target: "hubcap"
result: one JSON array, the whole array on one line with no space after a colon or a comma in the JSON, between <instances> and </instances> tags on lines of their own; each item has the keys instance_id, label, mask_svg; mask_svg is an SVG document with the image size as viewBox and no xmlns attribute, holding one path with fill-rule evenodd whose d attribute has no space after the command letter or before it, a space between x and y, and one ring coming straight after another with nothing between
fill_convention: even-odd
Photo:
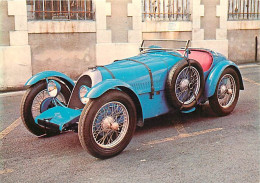
<instances>
[{"instance_id":1,"label":"hubcap","mask_svg":"<svg viewBox=\"0 0 260 183\"><path fill-rule=\"evenodd\" d=\"M103 131L107 132L111 130L118 130L119 126L120 125L116 122L114 122L114 120L112 116L108 116L103 119L101 124Z\"/></svg>"},{"instance_id":2,"label":"hubcap","mask_svg":"<svg viewBox=\"0 0 260 183\"><path fill-rule=\"evenodd\" d=\"M44 99L41 104L40 111L41 113L45 111L50 108L54 107L55 105L53 103L53 98L49 97L45 99Z\"/></svg>"},{"instance_id":3,"label":"hubcap","mask_svg":"<svg viewBox=\"0 0 260 183\"><path fill-rule=\"evenodd\" d=\"M187 79L183 79L180 83L180 90L183 91L186 89L187 89L187 88L189 85L189 80Z\"/></svg>"},{"instance_id":4,"label":"hubcap","mask_svg":"<svg viewBox=\"0 0 260 183\"><path fill-rule=\"evenodd\" d=\"M224 85L221 85L220 90L220 95L224 97L224 95L227 91L227 89L226 85L222 84Z\"/></svg>"},{"instance_id":5,"label":"hubcap","mask_svg":"<svg viewBox=\"0 0 260 183\"><path fill-rule=\"evenodd\" d=\"M229 89L227 90L228 94L233 94L233 90L231 89Z\"/></svg>"}]
</instances>

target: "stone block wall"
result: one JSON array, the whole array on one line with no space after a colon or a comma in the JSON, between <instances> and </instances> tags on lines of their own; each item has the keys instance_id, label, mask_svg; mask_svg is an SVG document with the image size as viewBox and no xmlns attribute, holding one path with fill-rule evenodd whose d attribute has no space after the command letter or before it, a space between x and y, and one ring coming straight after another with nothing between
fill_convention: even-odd
<instances>
[{"instance_id":1,"label":"stone block wall","mask_svg":"<svg viewBox=\"0 0 260 183\"><path fill-rule=\"evenodd\" d=\"M27 80L32 76L31 59L31 52L30 47L28 43L27 18L26 3L25 1L15 0L9 1L0 1L0 13L2 21L1 22L0 57L0 90L8 90L18 88L22 88Z\"/></svg>"},{"instance_id":2,"label":"stone block wall","mask_svg":"<svg viewBox=\"0 0 260 183\"><path fill-rule=\"evenodd\" d=\"M14 31L15 29L15 22L14 16L8 16L8 2L6 1L0 1L0 29L0 46L6 46L10 45L10 40L9 31Z\"/></svg>"},{"instance_id":3,"label":"stone block wall","mask_svg":"<svg viewBox=\"0 0 260 183\"><path fill-rule=\"evenodd\" d=\"M76 79L85 71L91 66L94 66L96 61L95 58L95 53L96 33L51 33L47 34L45 33L41 34L29 34L29 44L31 48L32 68L33 75L43 71L49 70L53 70L65 73L71 78Z\"/></svg>"},{"instance_id":4,"label":"stone block wall","mask_svg":"<svg viewBox=\"0 0 260 183\"><path fill-rule=\"evenodd\" d=\"M227 13L228 5L227 0L190 0L189 6L191 15L190 20L176 21L168 19L163 19L161 14L159 18L142 18L143 9L141 0L93 0L93 5L95 13L95 19L82 21L54 21L50 20L38 21L27 21L27 15L26 0L4 0L0 2L0 24L1 28L0 37L0 90L4 90L10 88L22 88L24 83L34 74L46 70L54 70L62 72L75 79L90 66L97 65L104 65L112 62L116 59L121 59L135 55L139 53L139 47L143 39L175 39L192 40L192 47L208 48L223 54L238 64L250 62L255 62L254 58L255 52L255 35L260 39L260 20L240 21L227 21ZM158 44L164 47L176 47L172 43L158 42L152 42L152 44ZM258 45L258 61L260 52ZM180 47L184 45L176 45Z\"/></svg>"},{"instance_id":5,"label":"stone block wall","mask_svg":"<svg viewBox=\"0 0 260 183\"><path fill-rule=\"evenodd\" d=\"M229 50L229 59L239 64L256 62L255 57L255 49L256 45L255 38L257 35L258 39L258 48L257 62L260 62L260 29L243 30L239 29L241 30L228 30Z\"/></svg>"}]
</instances>

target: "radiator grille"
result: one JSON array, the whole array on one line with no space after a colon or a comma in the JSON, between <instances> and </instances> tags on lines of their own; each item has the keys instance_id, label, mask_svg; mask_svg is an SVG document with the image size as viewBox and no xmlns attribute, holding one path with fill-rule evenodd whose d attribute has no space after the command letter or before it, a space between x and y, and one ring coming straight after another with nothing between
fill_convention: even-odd
<instances>
[{"instance_id":1,"label":"radiator grille","mask_svg":"<svg viewBox=\"0 0 260 183\"><path fill-rule=\"evenodd\" d=\"M68 106L69 108L78 109L82 109L85 105L80 101L79 94L79 90L82 85L86 85L86 86L90 87L92 86L92 82L90 77L87 75L83 76L77 81L75 88L74 86L74 88L71 96L70 99Z\"/></svg>"}]
</instances>

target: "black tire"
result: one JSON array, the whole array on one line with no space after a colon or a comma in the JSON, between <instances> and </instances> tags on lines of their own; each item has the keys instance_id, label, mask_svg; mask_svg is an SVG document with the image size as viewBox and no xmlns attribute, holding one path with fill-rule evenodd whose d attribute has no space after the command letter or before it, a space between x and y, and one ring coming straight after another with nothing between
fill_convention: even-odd
<instances>
[{"instance_id":1,"label":"black tire","mask_svg":"<svg viewBox=\"0 0 260 183\"><path fill-rule=\"evenodd\" d=\"M234 109L237 103L239 97L239 93L240 87L239 79L238 75L234 69L230 68L226 68L221 75L219 79L216 87L215 92L213 96L209 98L209 103L212 109L216 114L220 116L224 116L230 114ZM221 83L223 79L227 78L226 77L230 78L227 80L231 82L229 83L235 82L231 85L233 85L233 88L229 88L226 83L226 88L223 89L222 88L223 93L222 91L221 93L221 87L225 85ZM221 105L221 99L224 99L224 97L227 97L228 102L225 106ZM228 89L231 89L232 91L231 97L230 95ZM225 89L227 90L225 91L223 91ZM232 95L235 94L235 96Z\"/></svg>"},{"instance_id":2,"label":"black tire","mask_svg":"<svg viewBox=\"0 0 260 183\"><path fill-rule=\"evenodd\" d=\"M78 129L78 133L80 142L83 148L87 150L93 156L101 159L108 158L114 156L118 154L124 150L131 140L135 130L137 118L135 105L131 98L125 93L121 91L115 90L110 90L97 99L92 99L88 102L84 108L80 117ZM120 127L116 130L112 130L112 123L115 123L115 118L112 118L113 120L109 122L109 128L107 125L105 129L105 120L108 119L110 115L114 117L112 114L108 115L109 112L108 109L106 115L100 117L95 115L99 115L103 114L98 112L105 107L110 104L114 105L114 103L118 103L121 107L124 106L125 111L127 111L128 116L122 120L128 119L128 125L124 120L122 127ZM105 139L103 144L98 142L102 137L105 138L110 137L111 143L107 142L105 145ZM99 133L96 133L96 137L93 137L93 128L99 128ZM100 121L93 126L95 119L97 120L101 119ZM120 122L116 121L118 125ZM116 133L115 137L112 136ZM113 143L117 143L112 146ZM111 147L108 146L111 145Z\"/></svg>"},{"instance_id":3,"label":"black tire","mask_svg":"<svg viewBox=\"0 0 260 183\"><path fill-rule=\"evenodd\" d=\"M46 134L51 134L52 132L35 123L34 118L32 112L32 108L33 102L35 98L37 95L45 90L47 86L46 81L40 81L29 88L24 95L21 102L21 106L20 108L21 114L21 118L26 128L32 133L37 136L40 136ZM61 85L61 93L64 97L66 105L67 104L69 100L70 95L70 91L66 85L61 82L58 78L51 78L54 79Z\"/></svg>"},{"instance_id":4,"label":"black tire","mask_svg":"<svg viewBox=\"0 0 260 183\"><path fill-rule=\"evenodd\" d=\"M183 110L181 111L189 110L194 107L197 103L197 101L201 96L203 93L205 80L204 82L204 75L203 70L201 66L197 61L190 59L190 64L193 74L197 73L198 84L197 89L193 88L192 88L196 83L194 84L190 81L191 79L189 75L190 70L189 69L189 65L187 61L186 60L182 60L175 64L171 69L168 74L167 80L166 83L166 95L168 103L170 106L178 110ZM178 98L177 93L181 91L181 87L177 87L185 80L189 80L185 83L188 85L184 87L183 91L187 91L189 94L185 95L186 100L185 98L183 101ZM186 75L186 79L181 73L186 72L184 71L188 71L188 75ZM180 73L181 75L179 76Z\"/></svg>"}]
</instances>

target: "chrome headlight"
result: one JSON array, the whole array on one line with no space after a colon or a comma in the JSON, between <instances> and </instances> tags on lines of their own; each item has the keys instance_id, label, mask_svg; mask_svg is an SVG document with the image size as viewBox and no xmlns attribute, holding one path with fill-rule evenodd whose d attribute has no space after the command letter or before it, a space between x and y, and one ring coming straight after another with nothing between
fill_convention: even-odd
<instances>
[{"instance_id":1,"label":"chrome headlight","mask_svg":"<svg viewBox=\"0 0 260 183\"><path fill-rule=\"evenodd\" d=\"M61 89L61 87L59 83L53 80L50 80L48 81L47 90L50 97L56 97L59 93Z\"/></svg>"},{"instance_id":2,"label":"chrome headlight","mask_svg":"<svg viewBox=\"0 0 260 183\"><path fill-rule=\"evenodd\" d=\"M84 85L80 87L79 93L79 97L82 103L85 104L89 101L89 98L87 98L87 93L89 92L90 88L85 85Z\"/></svg>"}]
</instances>

